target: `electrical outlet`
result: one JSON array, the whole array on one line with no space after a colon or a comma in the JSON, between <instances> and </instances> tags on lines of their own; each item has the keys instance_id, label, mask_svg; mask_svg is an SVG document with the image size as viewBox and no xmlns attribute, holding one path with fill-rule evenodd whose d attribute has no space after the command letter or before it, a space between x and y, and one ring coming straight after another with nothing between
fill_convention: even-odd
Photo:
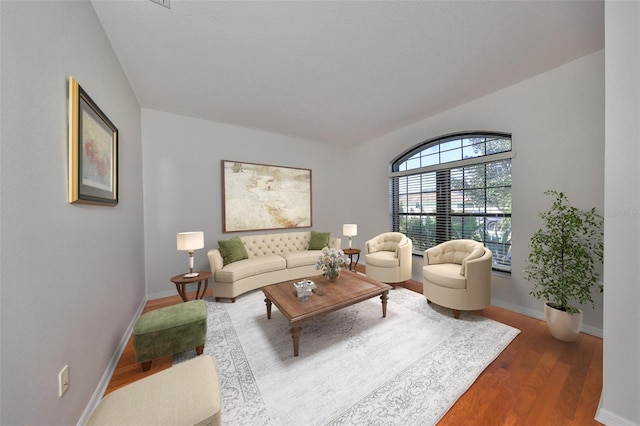
<instances>
[{"instance_id":1,"label":"electrical outlet","mask_svg":"<svg viewBox=\"0 0 640 426\"><path fill-rule=\"evenodd\" d=\"M59 372L58 378L59 384L59 397L62 397L64 393L65 393L69 386L69 370L68 365L65 365L63 369Z\"/></svg>"}]
</instances>

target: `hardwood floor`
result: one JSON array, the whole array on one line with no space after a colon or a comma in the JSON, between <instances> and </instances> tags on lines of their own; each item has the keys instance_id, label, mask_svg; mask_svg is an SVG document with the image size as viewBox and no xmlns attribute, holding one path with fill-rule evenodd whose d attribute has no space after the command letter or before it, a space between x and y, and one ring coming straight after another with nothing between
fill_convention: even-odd
<instances>
[{"instance_id":1,"label":"hardwood floor","mask_svg":"<svg viewBox=\"0 0 640 426\"><path fill-rule=\"evenodd\" d=\"M600 425L594 418L599 401L602 384L602 339L582 333L575 343L567 343L556 340L548 332L544 321L539 320L496 307L491 306L475 313L519 329L521 333L516 338L480 376L445 415L438 424L445 425ZM136 362L131 338L109 383L105 394L148 375L170 367L172 363L172 356L153 361L151 369L145 373ZM181 302L180 296L171 297L149 301L145 307L144 312ZM409 281L401 286L422 293L422 283Z\"/></svg>"},{"instance_id":2,"label":"hardwood floor","mask_svg":"<svg viewBox=\"0 0 640 426\"><path fill-rule=\"evenodd\" d=\"M492 306L474 313L520 329L521 332L493 363L489 365L469 389L442 418L438 425L456 425L464 424L487 425L601 425L594 420L602 387L602 339L582 333L576 342L571 343L561 342L551 336L544 321ZM410 280L405 287L421 293L423 284Z\"/></svg>"}]
</instances>

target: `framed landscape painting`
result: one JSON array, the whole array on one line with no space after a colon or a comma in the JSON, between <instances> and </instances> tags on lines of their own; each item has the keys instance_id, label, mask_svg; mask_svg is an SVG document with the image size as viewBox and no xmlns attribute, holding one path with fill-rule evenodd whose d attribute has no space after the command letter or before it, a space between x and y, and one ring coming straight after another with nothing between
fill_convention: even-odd
<instances>
[{"instance_id":1,"label":"framed landscape painting","mask_svg":"<svg viewBox=\"0 0 640 426\"><path fill-rule=\"evenodd\" d=\"M222 160L223 204L223 222L224 232L264 230L312 227L311 187L311 170L307 169L275 166L271 165Z\"/></svg>"},{"instance_id":2,"label":"framed landscape painting","mask_svg":"<svg viewBox=\"0 0 640 426\"><path fill-rule=\"evenodd\" d=\"M69 77L69 158L68 199L69 203L81 203L114 206L118 204L118 130L73 77Z\"/></svg>"}]
</instances>

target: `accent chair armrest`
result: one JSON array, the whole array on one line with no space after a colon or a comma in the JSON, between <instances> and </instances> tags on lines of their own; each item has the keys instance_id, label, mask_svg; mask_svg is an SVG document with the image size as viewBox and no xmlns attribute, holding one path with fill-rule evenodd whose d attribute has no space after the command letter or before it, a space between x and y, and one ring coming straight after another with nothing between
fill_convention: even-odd
<instances>
[{"instance_id":1,"label":"accent chair armrest","mask_svg":"<svg viewBox=\"0 0 640 426\"><path fill-rule=\"evenodd\" d=\"M406 237L405 241L401 242L398 246L396 250L396 257L401 258L406 258L406 256L411 256L412 254L412 243L411 239L407 238Z\"/></svg>"},{"instance_id":2,"label":"accent chair armrest","mask_svg":"<svg viewBox=\"0 0 640 426\"><path fill-rule=\"evenodd\" d=\"M436 246L429 248L425 250L423 256L424 266L426 266L441 263L437 260L440 258L442 250L440 246L436 244Z\"/></svg>"},{"instance_id":3,"label":"accent chair armrest","mask_svg":"<svg viewBox=\"0 0 640 426\"><path fill-rule=\"evenodd\" d=\"M376 252L373 250L376 245L378 240L381 237L377 236L376 236L366 241L364 247L364 255Z\"/></svg>"},{"instance_id":4,"label":"accent chair armrest","mask_svg":"<svg viewBox=\"0 0 640 426\"><path fill-rule=\"evenodd\" d=\"M468 282L478 281L470 278L483 277L484 280L487 280L487 275L490 276L492 268L492 254L491 249L485 248L484 253L481 257L474 259L466 261L463 266L464 268L464 274L460 274L467 277Z\"/></svg>"}]
</instances>

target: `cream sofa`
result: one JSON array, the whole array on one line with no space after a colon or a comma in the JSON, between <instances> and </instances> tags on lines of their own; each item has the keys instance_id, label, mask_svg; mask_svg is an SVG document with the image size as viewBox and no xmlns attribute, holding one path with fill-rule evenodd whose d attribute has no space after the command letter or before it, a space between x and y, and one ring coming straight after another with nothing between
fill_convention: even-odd
<instances>
[{"instance_id":1,"label":"cream sofa","mask_svg":"<svg viewBox=\"0 0 640 426\"><path fill-rule=\"evenodd\" d=\"M491 304L491 286L492 252L479 242L465 239L458 239L445 242L428 249L424 253L423 280L423 291L428 303L432 302L441 306L453 309L454 317L459 319L460 311L480 310Z\"/></svg>"},{"instance_id":2,"label":"cream sofa","mask_svg":"<svg viewBox=\"0 0 640 426\"><path fill-rule=\"evenodd\" d=\"M321 250L308 250L311 235L311 231L255 235L239 237L247 252L248 258L223 265L223 256L219 248L215 248L208 251L208 257L212 274L212 287L213 295L218 302L222 298L230 298L234 302L236 297L242 294L264 286L285 281L305 278L322 274L314 267L321 254ZM329 238L329 247L340 249L341 238Z\"/></svg>"}]
</instances>

